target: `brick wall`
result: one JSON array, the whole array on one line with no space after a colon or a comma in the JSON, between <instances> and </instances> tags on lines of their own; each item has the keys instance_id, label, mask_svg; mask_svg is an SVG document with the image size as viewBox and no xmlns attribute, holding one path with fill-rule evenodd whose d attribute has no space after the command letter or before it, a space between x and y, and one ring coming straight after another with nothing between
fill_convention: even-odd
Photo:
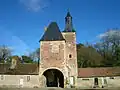
<instances>
[{"instance_id":1,"label":"brick wall","mask_svg":"<svg viewBox=\"0 0 120 90\"><path fill-rule=\"evenodd\" d=\"M40 63L42 68L56 67L60 68L64 67L65 63L65 41L50 41L52 42L48 41L43 41L42 43L41 41L41 46L39 47L41 47L40 51L41 49L40 53L41 51L40 55L41 56L40 59L41 57L40 61L41 59Z\"/></svg>"},{"instance_id":2,"label":"brick wall","mask_svg":"<svg viewBox=\"0 0 120 90\"><path fill-rule=\"evenodd\" d=\"M68 70L66 66L66 58L65 45L65 41L41 41L40 44L40 49L41 47L40 52L40 63L39 74L41 78L41 74L42 76L44 72L49 69L56 69L62 72L62 73L64 77L64 83L65 83L67 76L68 78L67 72L68 74Z\"/></svg>"}]
</instances>

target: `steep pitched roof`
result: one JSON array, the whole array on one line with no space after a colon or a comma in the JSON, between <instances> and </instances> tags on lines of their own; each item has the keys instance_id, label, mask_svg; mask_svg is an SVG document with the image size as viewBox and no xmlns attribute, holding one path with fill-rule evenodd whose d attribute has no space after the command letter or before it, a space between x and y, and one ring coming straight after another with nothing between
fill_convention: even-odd
<instances>
[{"instance_id":1,"label":"steep pitched roof","mask_svg":"<svg viewBox=\"0 0 120 90\"><path fill-rule=\"evenodd\" d=\"M94 77L98 77L111 76L120 76L120 67L103 67L99 68L79 68L78 71L78 77L85 78Z\"/></svg>"},{"instance_id":2,"label":"steep pitched roof","mask_svg":"<svg viewBox=\"0 0 120 90\"><path fill-rule=\"evenodd\" d=\"M61 40L65 40L62 35L56 22L51 22L47 29L42 37L40 41L54 41Z\"/></svg>"}]
</instances>

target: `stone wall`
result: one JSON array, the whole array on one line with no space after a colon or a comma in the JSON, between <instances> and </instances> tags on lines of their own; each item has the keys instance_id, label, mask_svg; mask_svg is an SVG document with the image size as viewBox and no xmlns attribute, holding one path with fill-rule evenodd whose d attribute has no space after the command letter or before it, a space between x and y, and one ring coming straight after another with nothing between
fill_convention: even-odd
<instances>
[{"instance_id":1,"label":"stone wall","mask_svg":"<svg viewBox=\"0 0 120 90\"><path fill-rule=\"evenodd\" d=\"M66 51L66 61L68 62L66 62L69 69L69 76L72 77L70 76L74 77L75 81L74 84L76 87L77 83L78 70L77 61L77 57L76 44L76 33L74 32L66 32L68 33L64 32L62 34L66 41L65 47Z\"/></svg>"},{"instance_id":2,"label":"stone wall","mask_svg":"<svg viewBox=\"0 0 120 90\"><path fill-rule=\"evenodd\" d=\"M117 77L97 77L98 79L98 85L101 89L103 85L106 89L108 86L108 88L112 87L112 88L116 87L120 87L120 76L115 76ZM77 82L78 80L78 87L83 88L93 88L94 84L94 81L95 77L91 78L78 78ZM107 82L104 81L105 79L106 81Z\"/></svg>"},{"instance_id":3,"label":"stone wall","mask_svg":"<svg viewBox=\"0 0 120 90\"><path fill-rule=\"evenodd\" d=\"M120 87L120 76L116 76L118 77L106 77L107 81L107 87Z\"/></svg>"},{"instance_id":4,"label":"stone wall","mask_svg":"<svg viewBox=\"0 0 120 90\"><path fill-rule=\"evenodd\" d=\"M27 87L34 88L32 87L37 86L38 88L39 84L39 76L37 75L0 75L0 87L22 87L20 84L20 79L23 79L23 87Z\"/></svg>"},{"instance_id":5,"label":"stone wall","mask_svg":"<svg viewBox=\"0 0 120 90\"><path fill-rule=\"evenodd\" d=\"M79 89L73 88L69 89L65 88L64 89L60 88L0 88L0 90L9 90L7 89L12 90L104 90L102 89ZM107 88L109 89L103 89L106 90L120 90L120 88L109 88L111 89Z\"/></svg>"},{"instance_id":6,"label":"stone wall","mask_svg":"<svg viewBox=\"0 0 120 90\"><path fill-rule=\"evenodd\" d=\"M94 83L93 78L78 78L77 82L78 86L76 87L81 88L92 88Z\"/></svg>"},{"instance_id":7,"label":"stone wall","mask_svg":"<svg viewBox=\"0 0 120 90\"><path fill-rule=\"evenodd\" d=\"M0 75L0 87L20 87L20 79L23 78L23 87L27 87L32 88L36 86L39 87L39 83L40 85L39 81L40 79L38 75ZM105 86L105 88L107 88L107 87L110 88L120 87L120 76L116 77L98 77L98 81L100 89L102 86L102 85ZM93 88L94 84L94 78L78 78L77 82L78 84L78 86L76 87L81 88ZM106 86L105 83L102 83L102 78L105 79L106 79L107 82Z\"/></svg>"}]
</instances>

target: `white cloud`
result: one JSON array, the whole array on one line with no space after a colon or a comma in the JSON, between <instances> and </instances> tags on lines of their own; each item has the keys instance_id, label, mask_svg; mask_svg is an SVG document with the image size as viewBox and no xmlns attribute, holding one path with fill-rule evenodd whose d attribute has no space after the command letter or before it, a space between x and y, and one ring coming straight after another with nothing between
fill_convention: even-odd
<instances>
[{"instance_id":1,"label":"white cloud","mask_svg":"<svg viewBox=\"0 0 120 90\"><path fill-rule=\"evenodd\" d=\"M114 37L120 37L120 30L110 30L97 36L97 38L101 39L102 38L107 37L105 36Z\"/></svg>"},{"instance_id":2,"label":"white cloud","mask_svg":"<svg viewBox=\"0 0 120 90\"><path fill-rule=\"evenodd\" d=\"M48 0L20 0L20 4L21 3L29 10L35 11L36 12L45 8L48 6Z\"/></svg>"},{"instance_id":3,"label":"white cloud","mask_svg":"<svg viewBox=\"0 0 120 90\"><path fill-rule=\"evenodd\" d=\"M101 38L107 35L105 34L107 33L103 33L99 35L98 34L97 38Z\"/></svg>"}]
</instances>

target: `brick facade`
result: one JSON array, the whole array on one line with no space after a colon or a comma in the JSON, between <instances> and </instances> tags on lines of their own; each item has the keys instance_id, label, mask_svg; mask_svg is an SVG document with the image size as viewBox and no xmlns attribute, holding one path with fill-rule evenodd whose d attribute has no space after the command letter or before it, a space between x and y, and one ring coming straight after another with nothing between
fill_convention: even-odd
<instances>
[{"instance_id":1,"label":"brick facade","mask_svg":"<svg viewBox=\"0 0 120 90\"><path fill-rule=\"evenodd\" d=\"M48 69L57 69L61 71L63 73L64 77L64 83L67 84L65 83L67 78L69 81L69 78L74 76L75 80L74 85L78 85L76 84L77 82L77 74L78 76L77 71L78 73L77 66L77 61L76 46L76 34L72 32L67 32L69 33L62 33L62 34L65 39L66 40L60 41L41 41L40 44L40 70L39 68L40 72L40 76L41 75Z\"/></svg>"}]
</instances>

